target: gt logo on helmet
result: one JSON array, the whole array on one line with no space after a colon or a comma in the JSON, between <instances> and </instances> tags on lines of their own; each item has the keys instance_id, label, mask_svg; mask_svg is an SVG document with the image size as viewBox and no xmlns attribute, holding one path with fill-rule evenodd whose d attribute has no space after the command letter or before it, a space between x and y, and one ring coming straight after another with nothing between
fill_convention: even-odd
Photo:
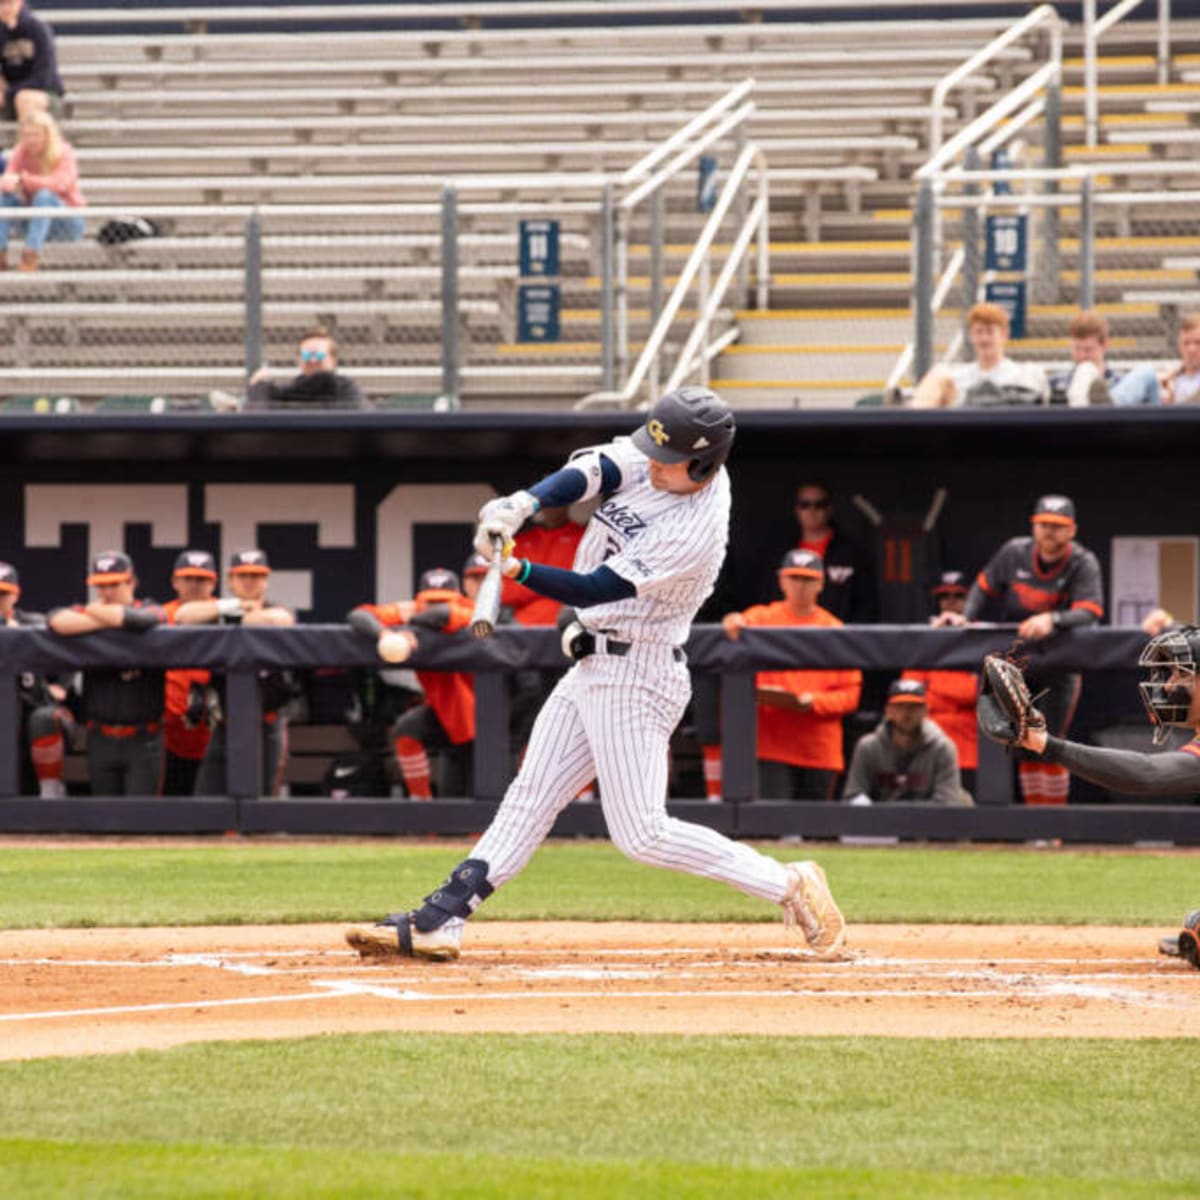
<instances>
[{"instance_id":1,"label":"gt logo on helmet","mask_svg":"<svg viewBox=\"0 0 1200 1200\"><path fill-rule=\"evenodd\" d=\"M670 438L661 421L657 419L652 419L647 423L647 428L649 435L654 441L656 445L661 446L669 442Z\"/></svg>"}]
</instances>

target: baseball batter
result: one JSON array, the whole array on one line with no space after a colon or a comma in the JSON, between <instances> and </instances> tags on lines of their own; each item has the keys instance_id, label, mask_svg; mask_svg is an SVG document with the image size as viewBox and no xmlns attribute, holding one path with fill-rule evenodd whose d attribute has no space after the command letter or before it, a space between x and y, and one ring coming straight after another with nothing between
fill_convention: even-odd
<instances>
[{"instance_id":1,"label":"baseball batter","mask_svg":"<svg viewBox=\"0 0 1200 1200\"><path fill-rule=\"evenodd\" d=\"M482 901L523 869L563 808L591 778L598 777L606 822L616 847L636 861L716 879L782 907L785 923L802 931L810 946L825 958L839 954L845 940L845 924L816 862L783 864L707 828L670 818L666 811L668 743L689 699L690 685L683 645L697 611L712 589L725 556L730 512L730 483L724 464L735 436L734 418L718 396L706 388L688 387L662 396L633 436L576 452L564 468L529 488L488 503L480 512L475 545L488 553L495 535L508 542L538 508L600 497L570 571L506 557L503 571L532 590L576 608L579 617L564 630L563 647L575 664L554 689L536 720L525 758L492 823L468 856L419 907L346 932L348 942L364 956L394 956L444 960L458 958L464 922Z\"/></svg>"}]
</instances>

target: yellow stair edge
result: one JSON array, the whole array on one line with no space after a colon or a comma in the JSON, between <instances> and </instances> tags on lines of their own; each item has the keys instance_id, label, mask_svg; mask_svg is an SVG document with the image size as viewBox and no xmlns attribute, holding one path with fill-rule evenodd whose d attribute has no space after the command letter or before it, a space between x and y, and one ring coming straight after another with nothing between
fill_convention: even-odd
<instances>
[{"instance_id":1,"label":"yellow stair edge","mask_svg":"<svg viewBox=\"0 0 1200 1200\"><path fill-rule=\"evenodd\" d=\"M814 242L770 241L769 246L771 253L804 254L869 253L902 253L908 251L910 243L906 240L869 241L822 241ZM664 252L674 257L687 257L694 248L694 243L682 244L672 244L664 246ZM630 257L644 258L649 256L650 246L638 244L629 248ZM727 255L731 247L727 244L714 244L711 248L712 256Z\"/></svg>"},{"instance_id":2,"label":"yellow stair edge","mask_svg":"<svg viewBox=\"0 0 1200 1200\"><path fill-rule=\"evenodd\" d=\"M1076 145L1064 147L1064 158L1110 157L1129 158L1140 158L1149 156L1151 149L1150 145L1146 143L1138 144L1103 144L1095 146Z\"/></svg>"},{"instance_id":3,"label":"yellow stair edge","mask_svg":"<svg viewBox=\"0 0 1200 1200\"><path fill-rule=\"evenodd\" d=\"M1180 83L1166 84L1101 84L1096 87L1098 95L1118 96L1151 93L1155 95L1193 95L1200 91L1200 84ZM1081 97L1085 95L1085 88L1081 85L1072 85L1062 88L1063 97Z\"/></svg>"},{"instance_id":4,"label":"yellow stair edge","mask_svg":"<svg viewBox=\"0 0 1200 1200\"><path fill-rule=\"evenodd\" d=\"M1156 67L1157 63L1156 58L1151 55L1115 55L1111 56L1098 57L1096 61L1098 70L1108 67L1122 66L1129 67ZM1072 57L1061 60L1063 68L1083 69L1085 62L1083 57Z\"/></svg>"}]
</instances>

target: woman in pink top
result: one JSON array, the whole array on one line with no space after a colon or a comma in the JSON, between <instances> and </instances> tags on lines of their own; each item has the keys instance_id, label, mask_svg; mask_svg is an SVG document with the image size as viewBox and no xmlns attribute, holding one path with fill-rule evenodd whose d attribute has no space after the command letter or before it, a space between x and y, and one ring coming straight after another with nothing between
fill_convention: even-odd
<instances>
[{"instance_id":1,"label":"woman in pink top","mask_svg":"<svg viewBox=\"0 0 1200 1200\"><path fill-rule=\"evenodd\" d=\"M47 112L34 112L23 117L19 124L19 138L0 180L0 204L5 208L32 207L54 209L82 207L85 202L78 185L78 172L74 152L63 138L53 117ZM84 219L80 216L47 216L18 221L0 217L0 269L7 267L7 247L10 231L14 226L25 242L18 269L25 271L36 271L41 247L47 241L78 241L84 234Z\"/></svg>"}]
</instances>

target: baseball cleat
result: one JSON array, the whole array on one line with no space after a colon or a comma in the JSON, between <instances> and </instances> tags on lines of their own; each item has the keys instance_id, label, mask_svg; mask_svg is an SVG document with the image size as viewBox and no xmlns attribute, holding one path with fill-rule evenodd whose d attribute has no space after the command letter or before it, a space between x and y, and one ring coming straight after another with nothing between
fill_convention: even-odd
<instances>
[{"instance_id":1,"label":"baseball cleat","mask_svg":"<svg viewBox=\"0 0 1200 1200\"><path fill-rule=\"evenodd\" d=\"M784 920L786 925L800 928L810 946L820 958L829 959L839 957L845 945L846 935L845 921L833 898L822 869L817 863L809 861L786 864L790 883L789 891L783 902Z\"/></svg>"},{"instance_id":2,"label":"baseball cleat","mask_svg":"<svg viewBox=\"0 0 1200 1200\"><path fill-rule=\"evenodd\" d=\"M452 961L458 959L460 952L459 939L451 929L444 927L428 932L423 932L413 927L408 914L398 914L370 926L355 926L346 931L345 938L348 944L358 952L362 958L417 958L432 961Z\"/></svg>"}]
</instances>

